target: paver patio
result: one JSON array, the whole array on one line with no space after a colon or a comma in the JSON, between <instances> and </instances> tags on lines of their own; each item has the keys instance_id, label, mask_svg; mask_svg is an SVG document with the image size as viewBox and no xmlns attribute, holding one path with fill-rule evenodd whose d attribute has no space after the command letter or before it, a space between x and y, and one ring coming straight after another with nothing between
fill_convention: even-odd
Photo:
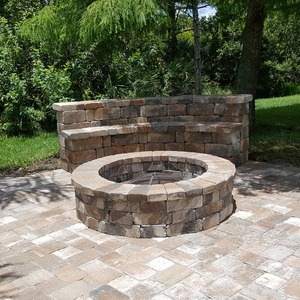
<instances>
[{"instance_id":1,"label":"paver patio","mask_svg":"<svg viewBox=\"0 0 300 300\"><path fill-rule=\"evenodd\" d=\"M138 239L106 235L87 228L76 218L73 188L70 182L70 174L62 170L48 171L25 177L0 179L0 299L44 300L49 299L61 300L120 299L152 299L156 300L179 299L279 299L300 299L300 168L286 167L254 162L249 162L237 168L237 177L235 181L234 197L236 202L236 211L231 217L216 227L202 232L167 238L147 239Z\"/></svg>"}]
</instances>

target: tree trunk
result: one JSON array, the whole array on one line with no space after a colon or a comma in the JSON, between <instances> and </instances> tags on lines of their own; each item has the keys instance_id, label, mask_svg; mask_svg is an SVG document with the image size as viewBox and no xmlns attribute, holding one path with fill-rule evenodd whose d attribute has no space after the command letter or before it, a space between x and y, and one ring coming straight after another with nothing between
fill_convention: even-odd
<instances>
[{"instance_id":1,"label":"tree trunk","mask_svg":"<svg viewBox=\"0 0 300 300\"><path fill-rule=\"evenodd\" d=\"M201 54L200 49L201 51L200 38L200 25L198 7L198 1L196 0L197 1L193 1L192 5L193 19L194 42L194 61L195 65L194 68L195 90L195 94L197 95L201 95L202 93L201 78Z\"/></svg>"},{"instance_id":2,"label":"tree trunk","mask_svg":"<svg viewBox=\"0 0 300 300\"><path fill-rule=\"evenodd\" d=\"M237 86L236 93L248 93L253 95L253 100L250 104L250 127L254 128L255 124L255 103L257 84L258 73L260 58L260 54L262 42L263 31L265 16L265 0L249 0L246 22L245 27L243 33L243 37L242 42L243 46L239 66L237 80Z\"/></svg>"},{"instance_id":3,"label":"tree trunk","mask_svg":"<svg viewBox=\"0 0 300 300\"><path fill-rule=\"evenodd\" d=\"M176 25L176 0L172 0L167 3L168 14L170 21L168 28L168 45L167 60L170 62L174 61L175 57L176 57L178 44L177 38Z\"/></svg>"}]
</instances>

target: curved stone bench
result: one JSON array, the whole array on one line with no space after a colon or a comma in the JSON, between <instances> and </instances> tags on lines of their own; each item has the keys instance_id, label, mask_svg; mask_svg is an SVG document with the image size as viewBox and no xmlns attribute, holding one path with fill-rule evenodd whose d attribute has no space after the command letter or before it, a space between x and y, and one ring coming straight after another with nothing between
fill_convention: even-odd
<instances>
[{"instance_id":1,"label":"curved stone bench","mask_svg":"<svg viewBox=\"0 0 300 300\"><path fill-rule=\"evenodd\" d=\"M197 232L217 225L233 213L234 201L232 197L232 192L235 174L235 166L230 162L222 158L206 154L176 151L147 151L138 153L131 153L108 156L88 162L78 167L72 174L72 182L75 188L76 200L76 209L78 218L90 228L105 233L133 237L161 237L172 236L184 233ZM177 170L192 170L196 175L192 178L169 183L149 185L134 184L126 182L116 182L105 178L115 178L110 173L129 174L133 175L140 172L153 163L170 164Z\"/></svg>"},{"instance_id":2,"label":"curved stone bench","mask_svg":"<svg viewBox=\"0 0 300 300\"><path fill-rule=\"evenodd\" d=\"M207 96L195 95L182 95L184 96L159 97L132 99L117 99L56 103L52 106L57 112L57 127L59 135L61 161L62 168L69 172L73 171L76 167L85 162L108 155L131 152L166 150L187 151L212 154L228 159L238 166L248 160L249 135L248 131L249 123L249 103L252 99L252 95L211 95Z\"/></svg>"}]
</instances>

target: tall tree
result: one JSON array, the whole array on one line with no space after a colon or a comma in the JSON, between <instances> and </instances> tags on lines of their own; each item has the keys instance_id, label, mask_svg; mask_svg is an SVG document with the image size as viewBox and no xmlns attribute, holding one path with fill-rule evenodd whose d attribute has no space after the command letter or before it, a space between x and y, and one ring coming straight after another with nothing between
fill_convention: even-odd
<instances>
[{"instance_id":1,"label":"tall tree","mask_svg":"<svg viewBox=\"0 0 300 300\"><path fill-rule=\"evenodd\" d=\"M265 16L265 4L266 0L250 0L248 6L247 16L243 34L242 42L243 46L240 60L237 78L237 84L236 93L248 93L253 95L253 100L250 104L250 125L252 128L255 124L255 102L257 85L258 73L260 58L260 54L262 42L264 24Z\"/></svg>"}]
</instances>

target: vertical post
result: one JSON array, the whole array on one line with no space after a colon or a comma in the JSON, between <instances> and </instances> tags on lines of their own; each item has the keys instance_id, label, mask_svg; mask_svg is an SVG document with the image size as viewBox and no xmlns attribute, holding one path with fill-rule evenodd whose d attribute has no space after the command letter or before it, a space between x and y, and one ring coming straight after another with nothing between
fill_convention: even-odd
<instances>
[{"instance_id":1,"label":"vertical post","mask_svg":"<svg viewBox=\"0 0 300 300\"><path fill-rule=\"evenodd\" d=\"M201 75L201 54L200 49L201 51L200 38L200 24L198 8L198 2L199 1L196 0L192 1L193 22L194 40L194 69L195 89L195 93L196 95L200 95L202 94Z\"/></svg>"}]
</instances>

